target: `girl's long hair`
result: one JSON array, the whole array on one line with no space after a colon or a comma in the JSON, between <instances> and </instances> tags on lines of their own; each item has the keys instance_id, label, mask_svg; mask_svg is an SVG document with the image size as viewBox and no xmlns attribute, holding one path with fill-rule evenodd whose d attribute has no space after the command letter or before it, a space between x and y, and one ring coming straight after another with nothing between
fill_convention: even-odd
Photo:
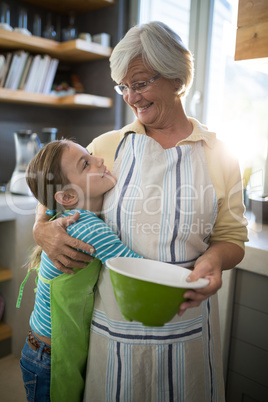
<instances>
[{"instance_id":1,"label":"girl's long hair","mask_svg":"<svg viewBox=\"0 0 268 402\"><path fill-rule=\"evenodd\" d=\"M55 213L62 211L62 206L56 202L54 196L56 192L61 190L65 185L70 184L66 176L62 174L61 164L61 160L64 149L69 147L68 142L71 140L61 139L49 143L41 149L28 165L26 172L26 181L32 193L39 202L51 210L55 210ZM40 246L36 246L31 255L28 265L28 269L37 268L40 262L42 250Z\"/></svg>"},{"instance_id":2,"label":"girl's long hair","mask_svg":"<svg viewBox=\"0 0 268 402\"><path fill-rule=\"evenodd\" d=\"M70 146L68 144L69 140L61 139L49 143L41 149L28 165L26 172L26 181L32 193L38 201L49 209L59 212L63 208L56 201L54 197L55 193L60 190L66 185L70 183L69 182L66 176L62 174L61 163L62 154L64 150Z\"/></svg>"}]
</instances>

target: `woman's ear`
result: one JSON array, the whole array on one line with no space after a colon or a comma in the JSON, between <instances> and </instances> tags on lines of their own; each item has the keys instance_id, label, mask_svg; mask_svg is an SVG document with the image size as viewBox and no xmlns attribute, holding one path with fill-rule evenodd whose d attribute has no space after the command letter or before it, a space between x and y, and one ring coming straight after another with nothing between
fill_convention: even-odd
<instances>
[{"instance_id":1,"label":"woman's ear","mask_svg":"<svg viewBox=\"0 0 268 402\"><path fill-rule=\"evenodd\" d=\"M68 207L75 206L78 202L78 197L77 192L71 189L67 189L69 190L60 191L56 192L55 196L54 196L57 203L63 205L64 207Z\"/></svg>"},{"instance_id":2,"label":"woman's ear","mask_svg":"<svg viewBox=\"0 0 268 402\"><path fill-rule=\"evenodd\" d=\"M182 81L178 78L175 78L174 82L175 86L175 91L178 95L181 94L181 93L183 90L184 89L184 85L182 85Z\"/></svg>"}]
</instances>

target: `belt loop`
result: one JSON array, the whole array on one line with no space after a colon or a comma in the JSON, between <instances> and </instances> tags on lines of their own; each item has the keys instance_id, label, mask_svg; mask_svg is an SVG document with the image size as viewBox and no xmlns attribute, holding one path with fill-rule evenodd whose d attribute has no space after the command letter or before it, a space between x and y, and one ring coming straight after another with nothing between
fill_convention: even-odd
<instances>
[{"instance_id":1,"label":"belt loop","mask_svg":"<svg viewBox=\"0 0 268 402\"><path fill-rule=\"evenodd\" d=\"M42 343L38 349L36 349L38 359L41 360L42 358L43 348L44 344L43 346Z\"/></svg>"}]
</instances>

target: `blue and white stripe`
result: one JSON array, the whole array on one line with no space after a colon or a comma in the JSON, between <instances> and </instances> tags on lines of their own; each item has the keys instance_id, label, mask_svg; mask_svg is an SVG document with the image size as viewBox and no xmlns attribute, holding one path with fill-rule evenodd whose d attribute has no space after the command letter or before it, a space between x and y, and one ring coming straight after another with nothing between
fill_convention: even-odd
<instances>
[{"instance_id":1,"label":"blue and white stripe","mask_svg":"<svg viewBox=\"0 0 268 402\"><path fill-rule=\"evenodd\" d=\"M104 263L110 258L120 256L136 258L142 257L124 245L113 231L99 218L93 212L82 210L72 210L64 213L62 216L71 215L77 211L81 214L78 221L67 228L67 232L73 237L77 238L93 246L96 250L93 255ZM30 322L31 328L39 334L44 336L51 337L51 313L50 290L50 281L62 274L52 263L44 252L41 254L41 262L39 272L40 276L38 282L34 309L31 315Z\"/></svg>"},{"instance_id":2,"label":"blue and white stripe","mask_svg":"<svg viewBox=\"0 0 268 402\"><path fill-rule=\"evenodd\" d=\"M170 323L162 327L155 328L151 327L144 327L141 323L131 322L131 323L109 319L103 312L95 309L92 322L91 331L108 339L108 355L106 377L106 402L112 402L116 401L125 402L131 402L135 392L132 388L132 379L135 375L133 361L135 354L135 347L143 345L150 345L155 347L151 349L150 358L156 362L156 376L157 380L154 385L156 388L157 402L178 401L184 401L185 387L185 353L184 346L190 341L200 340L203 336L203 317L199 316L193 319L182 322ZM151 356L154 352L154 357Z\"/></svg>"},{"instance_id":3,"label":"blue and white stripe","mask_svg":"<svg viewBox=\"0 0 268 402\"><path fill-rule=\"evenodd\" d=\"M113 171L118 178L117 186L105 196L104 209L109 210L109 214L104 214L105 221L116 226L125 244L149 258L186 266L193 266L195 260L207 249L209 237L215 223L217 212L217 199L208 170L203 144L199 142L165 150L155 141L149 137L137 134L129 134L121 143ZM119 321L99 309L95 309L92 322L92 339L98 340L101 335L109 347L109 354L105 394L108 401L132 402L141 398L135 392L136 381L145 383L139 389L148 389L148 381L153 381L155 389L148 399L159 402L182 401L190 401L194 398L213 402L217 400L217 386L210 306L209 300L195 313L189 315L193 318L182 321L176 318L162 327L146 327L136 322ZM141 365L145 351L150 355L147 369L153 371L147 380L142 378L146 370L142 370L141 378L137 370L136 358ZM159 233L138 233L135 224L148 226L159 225ZM155 203L155 209L160 211L153 216L145 210L150 197ZM190 388L193 381L200 382L197 393ZM198 361L196 372L189 372L189 366L193 369L195 356ZM212 229L208 232L203 224ZM184 226L189 229L183 231Z\"/></svg>"},{"instance_id":4,"label":"blue and white stripe","mask_svg":"<svg viewBox=\"0 0 268 402\"><path fill-rule=\"evenodd\" d=\"M210 402L218 402L218 394L216 378L215 361L215 355L214 353L215 347L213 339L214 339L213 334L213 329L211 321L211 300L209 299L203 303L204 331L204 339L206 339L206 343L204 343L204 348L205 366L206 364L205 370L206 374L205 380L206 400Z\"/></svg>"},{"instance_id":5,"label":"blue and white stripe","mask_svg":"<svg viewBox=\"0 0 268 402\"><path fill-rule=\"evenodd\" d=\"M113 171L118 178L117 186L105 196L103 219L119 233L124 244L137 252L141 252L145 257L175 264L187 266L193 266L196 259L207 249L209 237L215 223L217 212L217 197L207 170L205 153L201 142L168 149L164 149L155 141L149 137L133 133L127 136L122 140ZM155 200L155 208L160 208L160 213L153 214L147 211L148 198L152 205ZM141 228L152 229L149 233L143 232ZM158 228L157 233L153 232L154 227ZM205 224L210 228L209 233L206 229ZM146 255L143 249L146 244ZM210 189L202 192L203 188Z\"/></svg>"},{"instance_id":6,"label":"blue and white stripe","mask_svg":"<svg viewBox=\"0 0 268 402\"><path fill-rule=\"evenodd\" d=\"M198 339L202 337L202 316L199 316L191 320L166 324L162 327L144 327L141 323L112 320L102 311L95 309L92 320L91 331L103 336L111 340L136 345L146 345L171 344L179 341L182 342Z\"/></svg>"}]
</instances>

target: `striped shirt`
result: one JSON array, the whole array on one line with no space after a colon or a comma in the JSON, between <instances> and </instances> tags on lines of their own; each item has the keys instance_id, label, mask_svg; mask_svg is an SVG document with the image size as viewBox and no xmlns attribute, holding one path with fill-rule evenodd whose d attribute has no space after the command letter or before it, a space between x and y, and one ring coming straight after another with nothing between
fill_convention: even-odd
<instances>
[{"instance_id":1,"label":"striped shirt","mask_svg":"<svg viewBox=\"0 0 268 402\"><path fill-rule=\"evenodd\" d=\"M143 258L131 250L122 243L114 231L92 212L85 210L71 210L62 214L61 217L72 215L76 212L80 212L80 217L78 221L67 227L68 234L89 244L95 248L95 252L93 256L99 259L104 264L109 258L122 256L123 257ZM43 336L51 337L51 316L50 293L50 285L39 280L38 282L34 309L30 318L30 324L32 329L37 333ZM42 277L49 280L63 274L63 272L59 271L43 251L42 253L39 273Z\"/></svg>"}]
</instances>

